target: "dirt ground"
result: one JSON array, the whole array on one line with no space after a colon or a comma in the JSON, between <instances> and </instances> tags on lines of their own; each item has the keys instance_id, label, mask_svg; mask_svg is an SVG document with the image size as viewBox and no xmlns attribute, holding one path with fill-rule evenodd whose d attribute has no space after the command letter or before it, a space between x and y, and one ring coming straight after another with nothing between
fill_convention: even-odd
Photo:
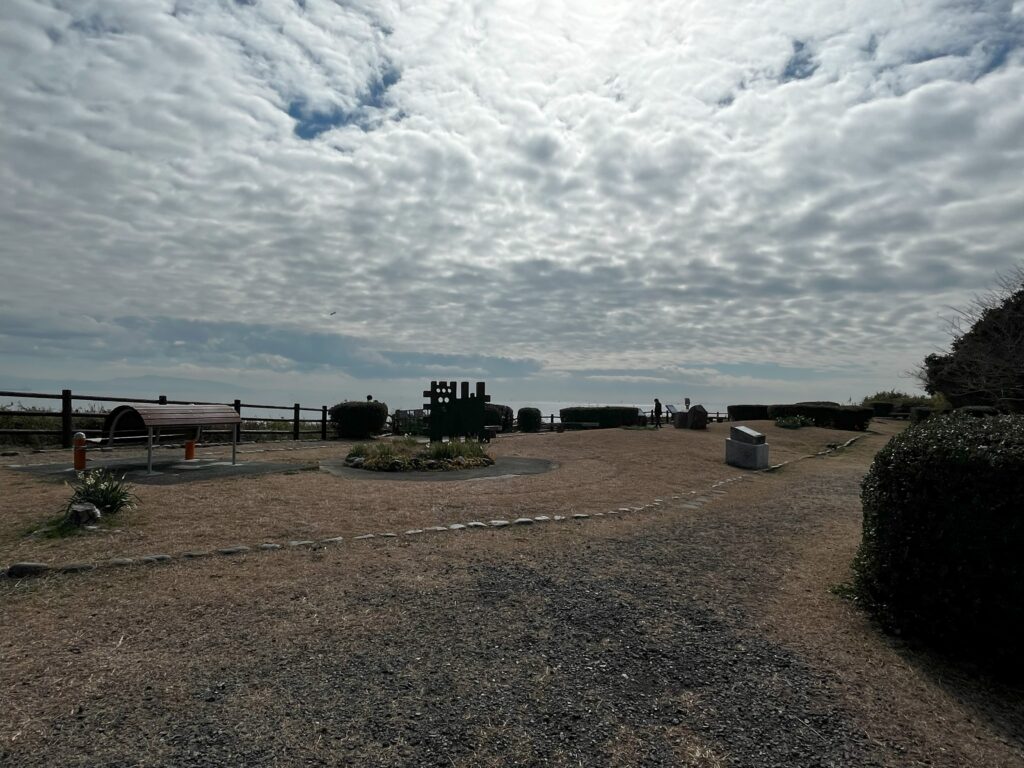
<instances>
[{"instance_id":1,"label":"dirt ground","mask_svg":"<svg viewBox=\"0 0 1024 768\"><path fill-rule=\"evenodd\" d=\"M707 433L621 431L515 437L498 441L494 452L554 459L560 468L543 476L445 484L351 481L310 473L205 484L146 489L136 518L105 549L88 539L24 543L23 531L63 498L59 490L5 470L0 481L25 483L3 499L3 562L16 558L73 559L62 547L75 547L75 559L299 535L302 530L330 535L537 513L602 510L664 498L664 505L619 516L356 542L320 549L292 549L0 583L0 698L0 766L220 765L487 766L1024 766L1024 694L944 663L881 634L856 606L828 591L847 578L859 535L859 482L873 455L897 426L874 423L878 432L833 455L793 463L772 474L739 473L721 463L724 424ZM786 433L767 428L775 462L815 451L850 435L817 429ZM716 481L739 475L749 478L710 489ZM695 508L691 489L708 501Z\"/></svg>"},{"instance_id":2,"label":"dirt ground","mask_svg":"<svg viewBox=\"0 0 1024 768\"><path fill-rule=\"evenodd\" d=\"M58 513L70 492L64 484L46 481L3 467L0 474L0 566L17 561L72 562L190 551L236 545L388 532L451 523L542 514L568 514L641 504L677 489L704 489L717 479L736 473L722 462L728 424L713 424L706 432L670 429L518 434L499 437L489 445L492 456L518 456L553 460L559 468L543 475L480 479L466 482L398 482L386 478L350 480L319 472L300 472L157 487L136 485L139 509L119 517L114 528L71 538L53 539L25 536ZM826 443L848 439L853 433L814 429L781 430L769 422L750 422L769 435L773 464L822 449ZM354 443L333 442L296 450L296 445L265 443L241 449L240 461L268 461L306 465L322 460L343 458ZM70 450L8 458L8 463L73 463ZM229 446L197 451L199 458L230 456Z\"/></svg>"}]
</instances>

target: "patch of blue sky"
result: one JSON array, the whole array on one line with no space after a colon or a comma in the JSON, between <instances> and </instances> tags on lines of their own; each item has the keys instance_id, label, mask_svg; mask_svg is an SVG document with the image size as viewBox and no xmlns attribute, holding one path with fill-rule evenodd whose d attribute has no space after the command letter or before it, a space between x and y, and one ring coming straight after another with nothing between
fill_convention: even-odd
<instances>
[{"instance_id":1,"label":"patch of blue sky","mask_svg":"<svg viewBox=\"0 0 1024 768\"><path fill-rule=\"evenodd\" d=\"M306 140L314 139L324 132L351 124L360 125L360 117L358 112L351 112L337 107L329 111L309 110L305 102L296 100L290 103L287 110L288 115L295 120L294 133L300 138Z\"/></svg>"},{"instance_id":2,"label":"patch of blue sky","mask_svg":"<svg viewBox=\"0 0 1024 768\"><path fill-rule=\"evenodd\" d=\"M806 79L812 76L818 68L818 64L815 60L812 52L803 41L793 40L793 51L783 70L780 80L784 82Z\"/></svg>"},{"instance_id":3,"label":"patch of blue sky","mask_svg":"<svg viewBox=\"0 0 1024 768\"><path fill-rule=\"evenodd\" d=\"M401 78L400 70L387 65L383 70L368 83L365 90L359 94L357 105L352 109L345 109L339 106L326 110L311 109L305 101L300 99L294 100L288 104L287 114L296 121L294 131L297 136L305 140L312 140L327 131L353 124L363 130L370 129L374 120L379 118L379 112L390 106L389 91Z\"/></svg>"},{"instance_id":4,"label":"patch of blue sky","mask_svg":"<svg viewBox=\"0 0 1024 768\"><path fill-rule=\"evenodd\" d=\"M1024 47L1024 25L1020 25L1015 36L995 41L985 47L986 61L979 75L981 77L1001 68L1007 63L1012 53L1017 50Z\"/></svg>"}]
</instances>

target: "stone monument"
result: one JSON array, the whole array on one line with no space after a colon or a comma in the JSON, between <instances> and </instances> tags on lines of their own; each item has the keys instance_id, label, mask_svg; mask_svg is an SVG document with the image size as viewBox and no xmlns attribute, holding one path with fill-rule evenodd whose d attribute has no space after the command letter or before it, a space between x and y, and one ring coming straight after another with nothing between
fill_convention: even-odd
<instances>
[{"instance_id":1,"label":"stone monument","mask_svg":"<svg viewBox=\"0 0 1024 768\"><path fill-rule=\"evenodd\" d=\"M706 409L701 404L695 405L686 412L687 420L687 428L693 430L702 430L707 429L708 419L708 414Z\"/></svg>"},{"instance_id":2,"label":"stone monument","mask_svg":"<svg viewBox=\"0 0 1024 768\"><path fill-rule=\"evenodd\" d=\"M739 468L757 470L769 468L769 449L765 435L745 426L738 426L730 428L730 437L726 439L726 463Z\"/></svg>"}]
</instances>

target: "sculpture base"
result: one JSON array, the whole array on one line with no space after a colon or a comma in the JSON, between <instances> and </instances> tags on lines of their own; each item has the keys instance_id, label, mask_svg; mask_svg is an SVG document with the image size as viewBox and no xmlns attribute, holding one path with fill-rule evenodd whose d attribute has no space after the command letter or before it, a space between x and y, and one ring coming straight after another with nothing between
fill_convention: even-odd
<instances>
[{"instance_id":1,"label":"sculpture base","mask_svg":"<svg viewBox=\"0 0 1024 768\"><path fill-rule=\"evenodd\" d=\"M739 468L755 470L765 469L769 467L769 446L765 444L756 445L737 441L726 438L726 463Z\"/></svg>"}]
</instances>

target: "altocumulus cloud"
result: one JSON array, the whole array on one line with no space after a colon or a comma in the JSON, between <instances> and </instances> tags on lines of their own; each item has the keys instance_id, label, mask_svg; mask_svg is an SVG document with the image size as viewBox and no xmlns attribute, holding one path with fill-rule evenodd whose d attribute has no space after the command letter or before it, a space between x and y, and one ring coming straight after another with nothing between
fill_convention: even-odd
<instances>
[{"instance_id":1,"label":"altocumulus cloud","mask_svg":"<svg viewBox=\"0 0 1024 768\"><path fill-rule=\"evenodd\" d=\"M687 377L756 387L760 370L861 371L866 378L895 377L943 340L937 316L944 305L961 304L1024 254L1024 2L930 0L912 4L733 0L647 3L577 0L526 3L143 0L5 0L0 9L0 240L4 313L0 350L29 358L137 359L153 366L185 359L208 370L336 370L358 377L413 377L448 370L506 376L562 375L644 388Z\"/></svg>"}]
</instances>

